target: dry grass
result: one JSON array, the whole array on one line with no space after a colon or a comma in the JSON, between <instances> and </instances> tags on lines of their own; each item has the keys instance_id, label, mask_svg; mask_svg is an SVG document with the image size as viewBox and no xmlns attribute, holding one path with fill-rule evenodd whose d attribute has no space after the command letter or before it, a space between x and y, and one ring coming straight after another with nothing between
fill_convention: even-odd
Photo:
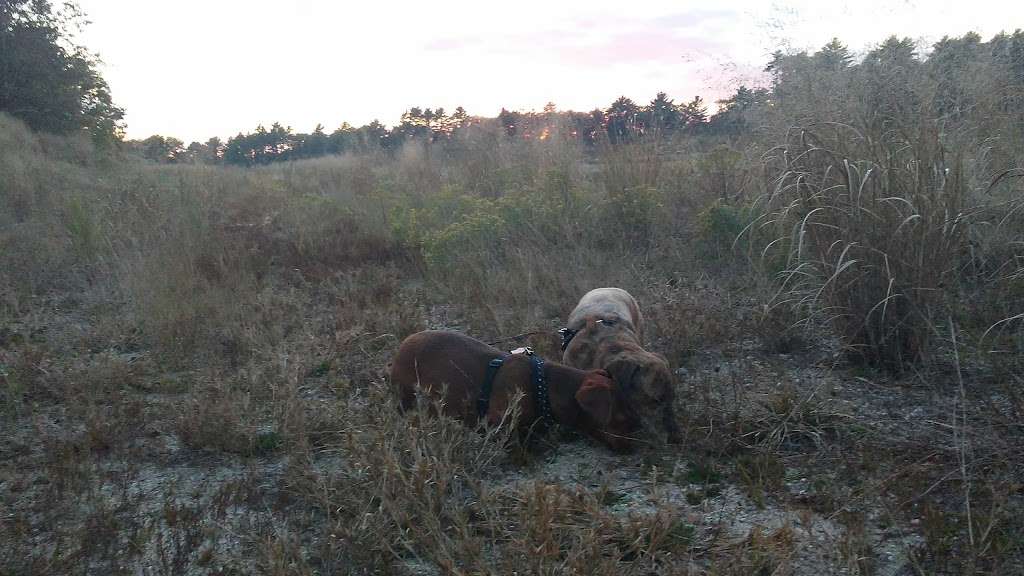
<instances>
[{"instance_id":1,"label":"dry grass","mask_svg":"<svg viewBox=\"0 0 1024 576\"><path fill-rule=\"evenodd\" d=\"M870 138L839 126L825 138L811 132L801 132L780 152L787 164L769 201L769 224L787 234L774 243L789 248L788 267L782 272L781 301L825 315L850 349L871 363L898 369L927 357L936 325L946 314L971 229L962 169L955 161L947 165L935 134L927 132L912 141L886 142L873 151Z\"/></svg>"},{"instance_id":2,"label":"dry grass","mask_svg":"<svg viewBox=\"0 0 1024 576\"><path fill-rule=\"evenodd\" d=\"M845 569L854 574L918 563L921 573L1009 573L1020 565L1020 472L1005 464L1020 456L1021 368L1009 353L1019 336L1008 322L984 340L933 334L945 314L968 315L947 300L922 296L900 311L898 330L929 340L928 346L899 349L901 362L925 350L961 350L965 393L953 386L955 373L918 369L901 381L838 361L829 325L799 323L788 306L771 306L772 282L738 258L735 237L759 212L751 197L763 184L749 152L697 141L679 151L647 141L590 153L562 140L516 142L480 130L433 147L410 147L391 157L327 158L250 170L90 161L78 142L59 146L0 118L0 137L28 142L0 160L13 175L0 188L0 385L5 443L0 444L0 573L270 573L803 574ZM598 285L622 285L639 299L647 319L649 346L680 368L678 406L686 440L674 448L616 457L566 432L531 450L508 441L508 430L470 431L448 419L397 412L383 375L401 338L426 327L456 327L488 341L534 331L522 341L550 358L559 355L555 330L583 292ZM835 183L858 173L809 154L793 165L776 199L800 191L800 202L773 213L778 224L819 208L816 235L789 272L825 265L817 281L842 278L827 245L842 236L863 249L919 233L949 249L944 255L959 264L963 237L935 230L947 203L913 201L915 220L894 234L898 215L849 195L874 190L876 176L860 175L865 187ZM872 324L877 284L835 282L806 302L848 307L850 322L831 325L841 338L869 325L863 346L905 344L888 323ZM1016 281L988 247L974 288L1012 293ZM927 199L934 188L895 168L891 179ZM947 278L945 262L907 285L931 287ZM899 275L926 255L901 246ZM791 295L810 296L813 284L790 285ZM887 557L875 550L894 541L901 547ZM871 274L884 269L862 256ZM928 323L911 320L924 307Z\"/></svg>"}]
</instances>

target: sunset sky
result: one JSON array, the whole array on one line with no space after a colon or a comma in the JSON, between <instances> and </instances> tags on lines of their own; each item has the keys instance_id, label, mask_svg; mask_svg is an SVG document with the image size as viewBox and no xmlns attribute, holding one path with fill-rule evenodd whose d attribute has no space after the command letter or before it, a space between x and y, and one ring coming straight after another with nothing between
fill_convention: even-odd
<instances>
[{"instance_id":1,"label":"sunset sky","mask_svg":"<svg viewBox=\"0 0 1024 576\"><path fill-rule=\"evenodd\" d=\"M857 53L893 34L929 42L975 30L986 39L998 32L1024 26L1024 2L972 1L888 1L828 2L807 0L688 2L537 1L497 2L359 2L236 0L162 2L109 0L79 0L92 23L78 39L100 56L116 102L127 110L128 137L141 139L156 132L190 141L234 134L276 121L309 132L319 121L330 131L345 121L358 126L376 118L391 126L408 107L465 107L470 114L493 116L502 108L539 110L549 100L562 109L588 110L605 106L622 94L644 104L660 90L681 102L699 94L709 102L731 93L736 85L764 83L760 71L775 49L815 49L837 36Z\"/></svg>"}]
</instances>

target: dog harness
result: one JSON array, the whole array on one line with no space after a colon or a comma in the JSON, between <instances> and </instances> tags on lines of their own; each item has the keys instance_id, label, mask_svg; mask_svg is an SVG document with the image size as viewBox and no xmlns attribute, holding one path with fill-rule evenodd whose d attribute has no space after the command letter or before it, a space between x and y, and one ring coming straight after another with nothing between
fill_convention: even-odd
<instances>
[{"instance_id":1,"label":"dog harness","mask_svg":"<svg viewBox=\"0 0 1024 576\"><path fill-rule=\"evenodd\" d=\"M513 353L526 355L529 359L531 364L531 378L533 385L534 399L542 420L548 425L554 424L554 420L551 410L549 391L544 369L544 360L533 353L532 349L526 348L513 350ZM502 356L491 360L488 366L482 388L477 401L477 411L480 418L486 417L492 392L494 380L498 371L512 354L503 354Z\"/></svg>"}]
</instances>

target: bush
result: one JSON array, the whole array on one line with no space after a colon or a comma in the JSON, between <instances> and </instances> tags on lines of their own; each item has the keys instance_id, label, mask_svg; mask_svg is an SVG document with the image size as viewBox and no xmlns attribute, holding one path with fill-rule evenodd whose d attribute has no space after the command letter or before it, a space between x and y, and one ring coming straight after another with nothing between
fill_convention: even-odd
<instances>
[{"instance_id":1,"label":"bush","mask_svg":"<svg viewBox=\"0 0 1024 576\"><path fill-rule=\"evenodd\" d=\"M742 194L748 183L749 175L743 163L743 155L738 151L724 145L719 145L700 157L697 163L697 172L696 187L704 198L714 198L724 202L736 202Z\"/></svg>"},{"instance_id":2,"label":"bush","mask_svg":"<svg viewBox=\"0 0 1024 576\"><path fill-rule=\"evenodd\" d=\"M716 201L701 212L698 218L699 236L709 257L720 259L731 253L737 242L754 221L756 217L753 207L731 205L720 201Z\"/></svg>"},{"instance_id":3,"label":"bush","mask_svg":"<svg viewBox=\"0 0 1024 576\"><path fill-rule=\"evenodd\" d=\"M601 229L606 233L602 236L607 240L617 239L620 247L645 249L650 246L658 213L663 203L660 187L661 161L658 141L652 137L629 144L603 146L601 156L601 178L607 196L602 205Z\"/></svg>"}]
</instances>

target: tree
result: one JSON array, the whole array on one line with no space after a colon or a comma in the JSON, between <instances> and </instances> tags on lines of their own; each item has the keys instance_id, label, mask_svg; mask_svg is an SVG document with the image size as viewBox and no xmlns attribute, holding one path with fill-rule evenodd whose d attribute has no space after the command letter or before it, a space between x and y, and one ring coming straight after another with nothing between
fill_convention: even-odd
<instances>
[{"instance_id":1,"label":"tree","mask_svg":"<svg viewBox=\"0 0 1024 576\"><path fill-rule=\"evenodd\" d=\"M916 61L917 52L915 42L909 38L900 39L895 36L890 36L877 48L869 52L865 59L865 64L889 68L912 66Z\"/></svg>"},{"instance_id":2,"label":"tree","mask_svg":"<svg viewBox=\"0 0 1024 576\"><path fill-rule=\"evenodd\" d=\"M269 131L262 125L258 126L255 132L245 135L240 133L235 137L228 140L224 152L224 162L231 164L247 166L268 164L272 162L291 159L298 143L290 127L284 127L279 123L275 122Z\"/></svg>"},{"instance_id":3,"label":"tree","mask_svg":"<svg viewBox=\"0 0 1024 576\"><path fill-rule=\"evenodd\" d=\"M430 108L422 109L415 107L408 110L402 115L401 123L391 131L391 136L397 141L401 141L413 139L428 139L432 141L448 137L454 129L455 121L445 113L444 107L434 110ZM466 111L462 110L463 116Z\"/></svg>"},{"instance_id":4,"label":"tree","mask_svg":"<svg viewBox=\"0 0 1024 576\"><path fill-rule=\"evenodd\" d=\"M869 113L868 126L871 133L883 133L906 122L918 122L924 102L918 89L916 72L921 63L917 58L916 44L909 38L900 39L895 36L891 36L875 49L869 52L857 71L858 77L855 84L862 93L857 97Z\"/></svg>"},{"instance_id":5,"label":"tree","mask_svg":"<svg viewBox=\"0 0 1024 576\"><path fill-rule=\"evenodd\" d=\"M357 141L363 150L376 150L382 148L386 149L391 148L393 143L390 132L380 121L375 119L370 123L361 127L356 131L357 137Z\"/></svg>"},{"instance_id":6,"label":"tree","mask_svg":"<svg viewBox=\"0 0 1024 576\"><path fill-rule=\"evenodd\" d=\"M975 86L969 76L975 72L983 55L981 37L975 33L969 33L960 38L945 37L935 44L934 49L928 60L928 70L935 83L934 103L937 115L950 119L961 119L967 112L975 107L976 101L973 94Z\"/></svg>"},{"instance_id":7,"label":"tree","mask_svg":"<svg viewBox=\"0 0 1024 576\"><path fill-rule=\"evenodd\" d=\"M734 133L739 133L747 129L747 114L756 107L766 104L772 95L767 89L761 88L751 89L742 84L733 96L717 101L720 107L719 111L712 117L709 123L711 129Z\"/></svg>"},{"instance_id":8,"label":"tree","mask_svg":"<svg viewBox=\"0 0 1024 576\"><path fill-rule=\"evenodd\" d=\"M679 127L681 118L680 112L674 103L672 99L668 98L666 92L659 92L646 108L645 113L646 117L644 121L646 125L656 129L662 133L667 135L672 133Z\"/></svg>"},{"instance_id":9,"label":"tree","mask_svg":"<svg viewBox=\"0 0 1024 576\"><path fill-rule=\"evenodd\" d=\"M176 162L192 163L201 162L206 153L206 149L205 145L197 141L192 141L176 158Z\"/></svg>"},{"instance_id":10,"label":"tree","mask_svg":"<svg viewBox=\"0 0 1024 576\"><path fill-rule=\"evenodd\" d=\"M83 25L84 17L73 3L66 3L63 10L55 12L47 0L0 0L0 110L20 118L35 130L57 133L68 133L78 130L87 130L99 143L121 138L123 110L113 105L108 85L96 70L97 59L82 47L74 44L70 28Z\"/></svg>"},{"instance_id":11,"label":"tree","mask_svg":"<svg viewBox=\"0 0 1024 576\"><path fill-rule=\"evenodd\" d=\"M301 134L296 137L298 143L295 152L298 157L309 158L323 156L329 153L330 141L325 132L322 124L317 124L312 134Z\"/></svg>"},{"instance_id":12,"label":"tree","mask_svg":"<svg viewBox=\"0 0 1024 576\"><path fill-rule=\"evenodd\" d=\"M426 112L418 107L413 107L403 113L399 125L395 126L392 131L393 138L397 141L402 141L425 137L429 132L429 122L425 114L428 113L432 116L432 112L428 108Z\"/></svg>"},{"instance_id":13,"label":"tree","mask_svg":"<svg viewBox=\"0 0 1024 576\"><path fill-rule=\"evenodd\" d=\"M334 154L342 154L347 152L354 148L356 144L356 130L352 125L347 122L343 122L339 127L328 136L328 152Z\"/></svg>"},{"instance_id":14,"label":"tree","mask_svg":"<svg viewBox=\"0 0 1024 576\"><path fill-rule=\"evenodd\" d=\"M831 71L838 71L848 68L852 62L853 58L846 46L841 43L837 38L834 38L814 55L815 60L822 66Z\"/></svg>"},{"instance_id":15,"label":"tree","mask_svg":"<svg viewBox=\"0 0 1024 576\"><path fill-rule=\"evenodd\" d=\"M569 112L572 129L572 135L584 144L590 146L594 145L600 132L604 129L605 121L604 112L598 108L589 113Z\"/></svg>"},{"instance_id":16,"label":"tree","mask_svg":"<svg viewBox=\"0 0 1024 576\"><path fill-rule=\"evenodd\" d=\"M213 136L205 144L205 156L202 161L212 164L220 163L223 159L224 151L224 145L219 137Z\"/></svg>"},{"instance_id":17,"label":"tree","mask_svg":"<svg viewBox=\"0 0 1024 576\"><path fill-rule=\"evenodd\" d=\"M498 120L500 124L505 131L508 137L512 137L516 136L521 117L521 113L509 111L504 108L502 108L498 116Z\"/></svg>"},{"instance_id":18,"label":"tree","mask_svg":"<svg viewBox=\"0 0 1024 576\"><path fill-rule=\"evenodd\" d=\"M774 100L788 104L792 103L805 102L810 94L810 99L814 98L814 93L822 75L818 71L818 65L814 59L803 51L791 54L776 51L765 70L771 73L772 79L772 96ZM740 105L746 94L739 94Z\"/></svg>"},{"instance_id":19,"label":"tree","mask_svg":"<svg viewBox=\"0 0 1024 576\"><path fill-rule=\"evenodd\" d=\"M184 144L181 140L171 137L166 137L159 135L153 135L140 142L142 156L147 159L155 162L164 163L172 163L177 162L179 158L185 151Z\"/></svg>"},{"instance_id":20,"label":"tree","mask_svg":"<svg viewBox=\"0 0 1024 576\"><path fill-rule=\"evenodd\" d=\"M631 139L632 132L643 129L642 122L639 117L640 109L631 99L621 95L605 112L607 130L610 141L614 143L626 142Z\"/></svg>"},{"instance_id":21,"label":"tree","mask_svg":"<svg viewBox=\"0 0 1024 576\"><path fill-rule=\"evenodd\" d=\"M693 100L685 104L680 105L679 109L681 125L691 129L702 125L706 123L708 119L707 112L707 107L700 96L695 96Z\"/></svg>"},{"instance_id":22,"label":"tree","mask_svg":"<svg viewBox=\"0 0 1024 576\"><path fill-rule=\"evenodd\" d=\"M458 106L450 118L455 130L461 129L467 126L469 122L468 114L462 106Z\"/></svg>"},{"instance_id":23,"label":"tree","mask_svg":"<svg viewBox=\"0 0 1024 576\"><path fill-rule=\"evenodd\" d=\"M1006 79L1010 89L1004 92L1000 100L1001 111L1013 113L1019 116L1024 114L1024 31L1017 29L1012 35L1000 34L991 39L989 43L989 51L992 56L992 61L1001 71L1002 77ZM1024 126L1024 121L1019 125Z\"/></svg>"}]
</instances>

